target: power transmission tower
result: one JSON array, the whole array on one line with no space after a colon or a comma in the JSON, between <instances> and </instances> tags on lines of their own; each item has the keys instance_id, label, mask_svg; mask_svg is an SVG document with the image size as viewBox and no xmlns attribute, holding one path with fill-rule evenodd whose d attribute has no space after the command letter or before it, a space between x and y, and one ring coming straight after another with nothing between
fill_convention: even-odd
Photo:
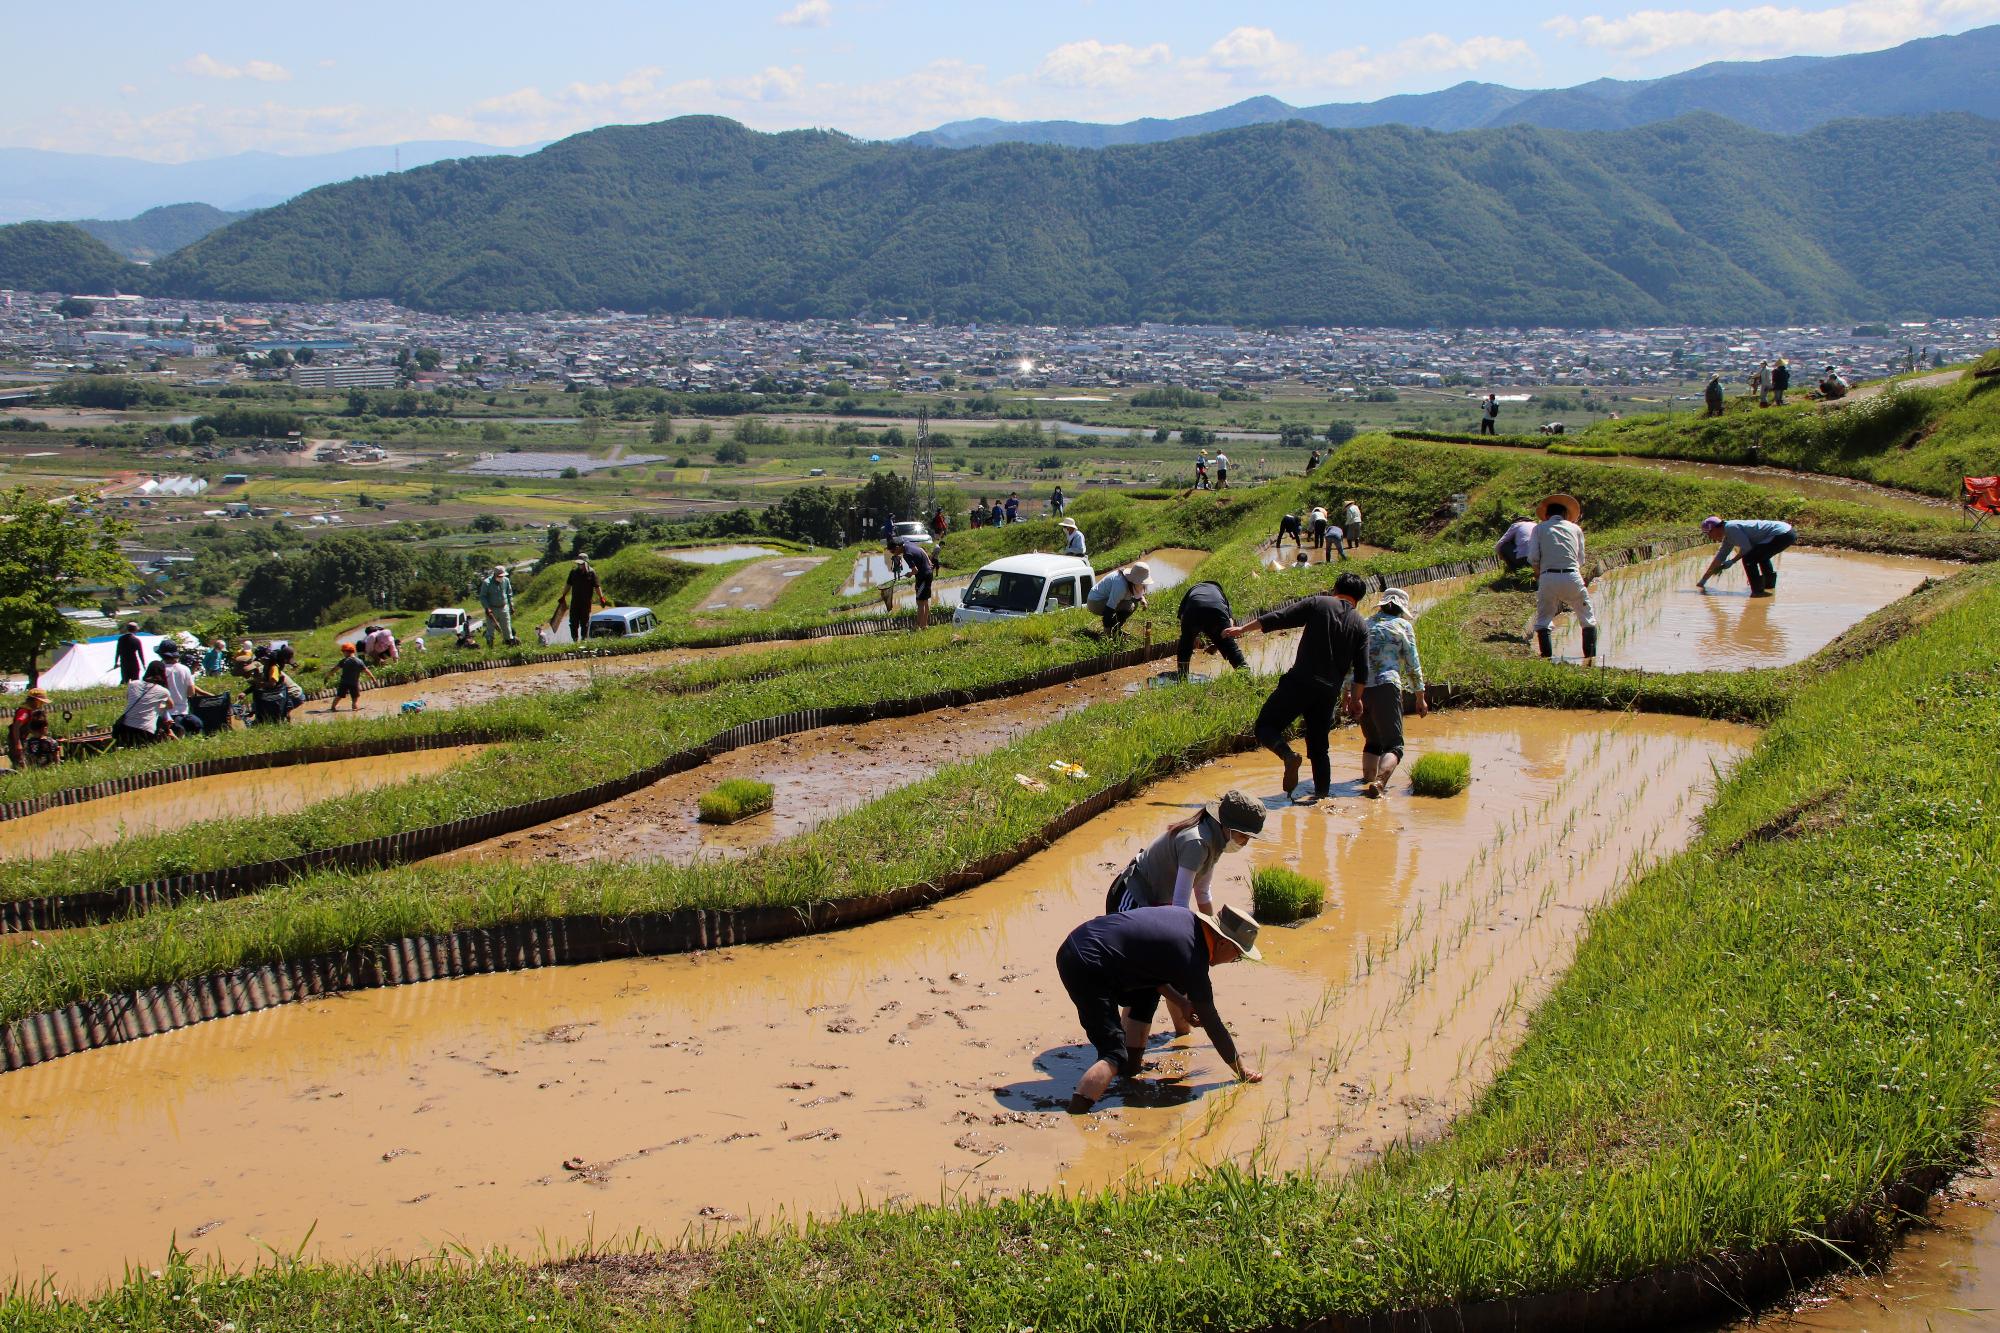
<instances>
[{"instance_id":1,"label":"power transmission tower","mask_svg":"<svg viewBox=\"0 0 2000 1333\"><path fill-rule=\"evenodd\" d=\"M938 506L928 419L928 408L920 410L918 421L911 476L912 498L920 507L916 518L926 522Z\"/></svg>"}]
</instances>

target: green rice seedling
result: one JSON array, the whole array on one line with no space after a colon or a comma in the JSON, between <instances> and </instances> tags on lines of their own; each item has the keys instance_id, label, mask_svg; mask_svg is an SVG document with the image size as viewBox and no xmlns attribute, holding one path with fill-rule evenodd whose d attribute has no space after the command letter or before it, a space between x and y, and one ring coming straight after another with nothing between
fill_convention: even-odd
<instances>
[{"instance_id":1,"label":"green rice seedling","mask_svg":"<svg viewBox=\"0 0 2000 1333\"><path fill-rule=\"evenodd\" d=\"M1419 795L1441 797L1457 795L1465 790L1470 783L1471 767L1470 755L1462 752L1437 752L1423 755L1411 766L1410 775L1413 790Z\"/></svg>"},{"instance_id":2,"label":"green rice seedling","mask_svg":"<svg viewBox=\"0 0 2000 1333\"><path fill-rule=\"evenodd\" d=\"M1258 919L1263 922L1281 924L1300 920L1318 915L1324 906L1325 886L1319 881L1282 867L1264 867L1256 870L1252 877L1253 906Z\"/></svg>"},{"instance_id":3,"label":"green rice seedling","mask_svg":"<svg viewBox=\"0 0 2000 1333\"><path fill-rule=\"evenodd\" d=\"M771 784L750 779L736 778L722 782L699 798L699 822L727 825L735 823L771 809L773 802L773 788Z\"/></svg>"}]
</instances>

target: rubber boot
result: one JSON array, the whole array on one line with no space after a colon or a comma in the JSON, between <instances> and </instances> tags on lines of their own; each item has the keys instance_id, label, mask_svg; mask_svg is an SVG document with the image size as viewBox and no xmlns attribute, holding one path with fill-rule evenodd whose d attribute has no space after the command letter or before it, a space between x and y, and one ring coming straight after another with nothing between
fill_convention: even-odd
<instances>
[{"instance_id":1,"label":"rubber boot","mask_svg":"<svg viewBox=\"0 0 2000 1333\"><path fill-rule=\"evenodd\" d=\"M1536 636L1540 656L1545 659L1552 658L1552 629L1537 629Z\"/></svg>"},{"instance_id":2,"label":"rubber boot","mask_svg":"<svg viewBox=\"0 0 2000 1333\"><path fill-rule=\"evenodd\" d=\"M1594 660L1597 654L1598 631L1596 626L1587 626L1582 629L1583 657L1588 660Z\"/></svg>"}]
</instances>

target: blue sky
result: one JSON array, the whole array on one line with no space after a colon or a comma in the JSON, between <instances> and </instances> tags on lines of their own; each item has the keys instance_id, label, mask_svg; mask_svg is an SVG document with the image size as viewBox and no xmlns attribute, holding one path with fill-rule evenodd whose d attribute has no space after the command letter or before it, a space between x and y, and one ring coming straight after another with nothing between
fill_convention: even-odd
<instances>
[{"instance_id":1,"label":"blue sky","mask_svg":"<svg viewBox=\"0 0 2000 1333\"><path fill-rule=\"evenodd\" d=\"M12 60L0 96L0 145L125 154L169 162L253 149L296 154L429 138L525 144L608 123L647 121L696 112L725 114L761 130L822 126L885 138L972 116L1111 120L1199 112L1262 93L1305 105L1428 91L1471 78L1534 87L1663 74L1712 60L1851 52L2000 21L2000 0L1893 0L1676 8L1555 0L1511 4L1199 3L1177 0L1005 0L974 5L896 0L733 0L732 4L605 0L467 5L352 0L339 6L109 0L94 6L16 4L6 27L15 52L66 52L61 58Z\"/></svg>"}]
</instances>

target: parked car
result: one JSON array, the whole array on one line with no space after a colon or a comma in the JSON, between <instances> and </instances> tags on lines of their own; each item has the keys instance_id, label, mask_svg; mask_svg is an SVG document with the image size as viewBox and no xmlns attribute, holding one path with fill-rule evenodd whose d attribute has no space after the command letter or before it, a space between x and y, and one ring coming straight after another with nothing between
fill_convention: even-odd
<instances>
[{"instance_id":1,"label":"parked car","mask_svg":"<svg viewBox=\"0 0 2000 1333\"><path fill-rule=\"evenodd\" d=\"M425 622L424 636L427 641L434 638L448 642L476 633L483 627L483 620L474 618L463 608L434 608Z\"/></svg>"},{"instance_id":2,"label":"parked car","mask_svg":"<svg viewBox=\"0 0 2000 1333\"><path fill-rule=\"evenodd\" d=\"M975 623L1082 606L1093 584L1094 574L1088 562L1078 557L1033 553L995 560L982 567L967 586L954 613L954 623Z\"/></svg>"},{"instance_id":3,"label":"parked car","mask_svg":"<svg viewBox=\"0 0 2000 1333\"><path fill-rule=\"evenodd\" d=\"M920 521L898 521L893 524L892 531L895 541L913 541L925 547L934 546L934 538L926 524Z\"/></svg>"},{"instance_id":4,"label":"parked car","mask_svg":"<svg viewBox=\"0 0 2000 1333\"><path fill-rule=\"evenodd\" d=\"M657 628L657 621L652 610L643 607L621 606L600 610L590 617L589 630L591 638L612 637L632 637L646 634Z\"/></svg>"}]
</instances>

